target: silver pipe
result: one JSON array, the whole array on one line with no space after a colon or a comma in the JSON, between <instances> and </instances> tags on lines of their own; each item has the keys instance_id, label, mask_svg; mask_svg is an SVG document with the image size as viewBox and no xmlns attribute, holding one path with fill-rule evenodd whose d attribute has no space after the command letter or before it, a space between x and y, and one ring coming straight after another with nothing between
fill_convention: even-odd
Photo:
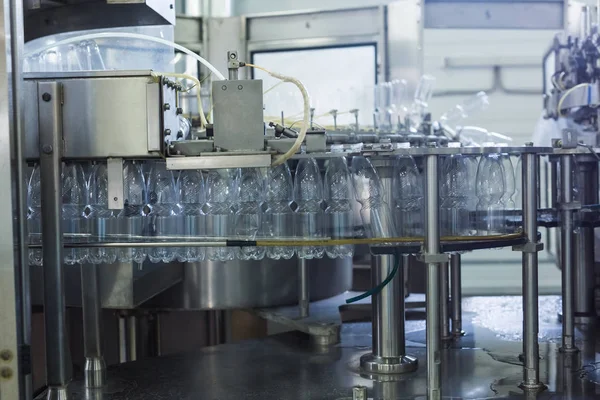
<instances>
[{"instance_id":1,"label":"silver pipe","mask_svg":"<svg viewBox=\"0 0 600 400\"><path fill-rule=\"evenodd\" d=\"M310 308L310 303L309 272L307 263L306 259L300 258L298 260L298 290L299 312L301 318L305 318L309 316Z\"/></svg>"},{"instance_id":2,"label":"silver pipe","mask_svg":"<svg viewBox=\"0 0 600 400\"><path fill-rule=\"evenodd\" d=\"M438 400L442 398L441 387L441 357L440 353L441 345L440 316L440 285L439 264L434 262L427 263L426 316L427 373L427 395L429 400ZM440 251L439 208L438 177L438 155L427 155L426 160L426 182L425 201L426 205L425 224L426 228L425 237L425 249L426 255L438 255Z\"/></svg>"},{"instance_id":3,"label":"silver pipe","mask_svg":"<svg viewBox=\"0 0 600 400\"><path fill-rule=\"evenodd\" d=\"M97 277L98 271L98 266L93 264L81 265L81 279L83 324L84 344L85 366L84 370L85 378L85 386L88 388L95 388L102 387L106 381L106 365L103 357L102 344L101 311L101 303Z\"/></svg>"},{"instance_id":4,"label":"silver pipe","mask_svg":"<svg viewBox=\"0 0 600 400\"><path fill-rule=\"evenodd\" d=\"M40 138L40 169L41 177L43 258L44 262L44 303L46 354L46 377L49 393L59 393L67 386L72 377L72 365L66 326L66 315L61 224L62 220L61 197L62 126L60 117L61 113L60 90L59 85L53 82L39 82L38 87L39 92Z\"/></svg>"},{"instance_id":5,"label":"silver pipe","mask_svg":"<svg viewBox=\"0 0 600 400\"><path fill-rule=\"evenodd\" d=\"M128 361L127 342L127 319L126 315L119 313L117 317L118 319L118 329L119 351L119 362L124 363Z\"/></svg>"},{"instance_id":6,"label":"silver pipe","mask_svg":"<svg viewBox=\"0 0 600 400\"><path fill-rule=\"evenodd\" d=\"M454 337L463 336L462 325L462 298L461 275L461 254L455 253L450 255L451 281L451 292L452 314L452 333Z\"/></svg>"},{"instance_id":7,"label":"silver pipe","mask_svg":"<svg viewBox=\"0 0 600 400\"><path fill-rule=\"evenodd\" d=\"M440 281L441 285L440 292L440 311L441 337L442 341L448 341L454 338L450 330L449 298L449 286L450 282L449 277L449 263L442 263L440 266Z\"/></svg>"},{"instance_id":8,"label":"silver pipe","mask_svg":"<svg viewBox=\"0 0 600 400\"><path fill-rule=\"evenodd\" d=\"M382 289L380 293L372 297L373 317L373 356L388 358L403 356L405 352L404 311L402 272L400 267L393 279ZM371 267L373 271L373 286L380 284L392 271L394 267L394 256L390 255L384 255L380 256L373 256Z\"/></svg>"},{"instance_id":9,"label":"silver pipe","mask_svg":"<svg viewBox=\"0 0 600 400\"><path fill-rule=\"evenodd\" d=\"M571 352L577 350L574 343L574 311L573 304L574 296L573 291L574 287L573 274L573 231L574 227L573 216L573 210L569 208L573 201L572 160L570 155L561 156L561 191L562 195L561 226L561 258L562 292L562 351Z\"/></svg>"},{"instance_id":10,"label":"silver pipe","mask_svg":"<svg viewBox=\"0 0 600 400\"><path fill-rule=\"evenodd\" d=\"M538 334L539 330L538 299L538 258L537 249L531 248L525 250L522 255L523 281L523 333L524 359L523 380L522 387L530 389L539 389L542 385L539 380L539 357ZM523 154L522 173L523 215L524 231L530 245L537 245L537 210L538 188L538 156L534 154Z\"/></svg>"},{"instance_id":11,"label":"silver pipe","mask_svg":"<svg viewBox=\"0 0 600 400\"><path fill-rule=\"evenodd\" d=\"M127 317L127 333L128 361L137 361L137 317L133 314Z\"/></svg>"}]
</instances>

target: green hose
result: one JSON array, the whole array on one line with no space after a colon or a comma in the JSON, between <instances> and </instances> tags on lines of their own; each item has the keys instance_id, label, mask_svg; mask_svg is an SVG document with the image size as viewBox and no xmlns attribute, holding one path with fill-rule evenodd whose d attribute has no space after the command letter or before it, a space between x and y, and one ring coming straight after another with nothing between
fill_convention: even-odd
<instances>
[{"instance_id":1,"label":"green hose","mask_svg":"<svg viewBox=\"0 0 600 400\"><path fill-rule=\"evenodd\" d=\"M386 278L379 284L373 288L360 295L350 298L346 300L346 304L350 304L366 298L370 296L376 295L380 293L383 288L388 285L395 276L398 270L401 261L401 257L399 254L395 254L395 264L392 270Z\"/></svg>"}]
</instances>

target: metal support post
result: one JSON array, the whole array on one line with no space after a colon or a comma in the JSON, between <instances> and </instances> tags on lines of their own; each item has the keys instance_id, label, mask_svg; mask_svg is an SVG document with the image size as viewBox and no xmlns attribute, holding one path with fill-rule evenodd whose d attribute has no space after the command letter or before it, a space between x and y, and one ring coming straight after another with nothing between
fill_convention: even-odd
<instances>
[{"instance_id":1,"label":"metal support post","mask_svg":"<svg viewBox=\"0 0 600 400\"><path fill-rule=\"evenodd\" d=\"M574 323L588 323L593 322L596 318L594 299L595 281L594 232L594 228L582 226L574 236L575 255L574 276ZM579 186L580 204L598 204L598 163L595 158L591 161L583 161L577 163L577 172L578 182L584 182L585 184ZM580 213L583 217L584 212Z\"/></svg>"},{"instance_id":2,"label":"metal support post","mask_svg":"<svg viewBox=\"0 0 600 400\"><path fill-rule=\"evenodd\" d=\"M310 308L310 299L309 276L308 267L306 259L298 258L298 281L299 285L298 287L299 313L301 318L305 318L309 316Z\"/></svg>"},{"instance_id":3,"label":"metal support post","mask_svg":"<svg viewBox=\"0 0 600 400\"><path fill-rule=\"evenodd\" d=\"M103 357L102 346L101 309L100 296L98 288L98 266L93 264L81 265L81 278L82 300L85 365L84 371L85 377L85 386L88 388L98 388L103 386L106 381L106 365Z\"/></svg>"},{"instance_id":4,"label":"metal support post","mask_svg":"<svg viewBox=\"0 0 600 400\"><path fill-rule=\"evenodd\" d=\"M72 376L72 365L66 326L66 318L63 261L63 249L61 225L62 219L61 196L62 185L61 180L62 143L61 96L61 86L54 82L39 82L38 88L39 125L40 139L40 156L43 257L44 261L44 304L46 351L46 371L48 391L47 399L68 399L67 386Z\"/></svg>"},{"instance_id":5,"label":"metal support post","mask_svg":"<svg viewBox=\"0 0 600 400\"><path fill-rule=\"evenodd\" d=\"M441 337L442 341L448 341L454 338L450 330L449 298L450 283L449 278L449 263L442 263L440 266L440 281L441 285L440 296L440 305L441 313L440 311Z\"/></svg>"},{"instance_id":6,"label":"metal support post","mask_svg":"<svg viewBox=\"0 0 600 400\"><path fill-rule=\"evenodd\" d=\"M452 335L455 337L459 337L464 335L462 328L462 298L461 275L461 255L457 253L453 253L450 257L451 291L452 317Z\"/></svg>"},{"instance_id":7,"label":"metal support post","mask_svg":"<svg viewBox=\"0 0 600 400\"><path fill-rule=\"evenodd\" d=\"M438 155L427 155L425 165L426 181L425 202L426 206L425 223L425 249L424 260L427 266L426 311L427 380L427 399L432 400L440 400L442 396L441 385L441 358L440 354L441 346L440 311L440 261L436 259L440 252L439 208L438 177Z\"/></svg>"},{"instance_id":8,"label":"metal support post","mask_svg":"<svg viewBox=\"0 0 600 400\"><path fill-rule=\"evenodd\" d=\"M367 372L389 374L397 374L411 372L417 369L418 362L415 357L406 355L405 348L405 313L403 271L403 266L401 260L389 255L373 256L371 264L372 276L372 282L374 286L386 279L394 269L394 262L400 263L393 279L383 288L379 294L372 296L372 334L373 346L372 353L362 356L360 362L362 369Z\"/></svg>"},{"instance_id":9,"label":"metal support post","mask_svg":"<svg viewBox=\"0 0 600 400\"><path fill-rule=\"evenodd\" d=\"M574 285L573 262L574 258L573 251L573 238L574 222L573 218L576 207L573 197L573 163L570 155L563 155L561 158L561 215L561 263L562 297L562 344L561 351L568 352L572 352L577 351L574 341Z\"/></svg>"},{"instance_id":10,"label":"metal support post","mask_svg":"<svg viewBox=\"0 0 600 400\"><path fill-rule=\"evenodd\" d=\"M523 227L528 243L522 247L523 291L523 341L524 363L522 388L529 391L537 391L542 390L546 387L539 381L539 355L538 334L539 330L538 299L538 252L542 249L537 240L537 209L538 187L538 156L534 154L524 154L522 165L523 221Z\"/></svg>"}]
</instances>

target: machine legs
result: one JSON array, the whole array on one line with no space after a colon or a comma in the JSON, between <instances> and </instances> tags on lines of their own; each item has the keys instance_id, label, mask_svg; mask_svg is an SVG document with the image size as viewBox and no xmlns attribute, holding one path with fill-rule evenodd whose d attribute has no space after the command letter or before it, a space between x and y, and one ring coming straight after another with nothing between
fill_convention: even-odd
<instances>
[{"instance_id":1,"label":"machine legs","mask_svg":"<svg viewBox=\"0 0 600 400\"><path fill-rule=\"evenodd\" d=\"M455 337L459 337L465 334L462 329L462 303L461 270L461 254L455 253L450 255L451 293L452 317L452 335Z\"/></svg>"},{"instance_id":2,"label":"machine legs","mask_svg":"<svg viewBox=\"0 0 600 400\"><path fill-rule=\"evenodd\" d=\"M87 388L95 388L102 387L106 381L106 367L103 356L102 347L101 306L101 301L98 288L98 281L97 277L98 265L86 264L81 266L81 278L84 340L85 366L84 370L85 376L85 384Z\"/></svg>"},{"instance_id":3,"label":"machine legs","mask_svg":"<svg viewBox=\"0 0 600 400\"><path fill-rule=\"evenodd\" d=\"M400 256L383 255L372 257L372 284L377 285L389 275L394 267L394 262L400 262L398 270L392 280L382 289L380 293L372 297L372 310L373 348L372 353L363 356L360 361L361 369L369 373L396 374L411 372L417 369L418 363L416 358L405 354L405 331L404 326L405 304L403 275L404 277L404 266L401 260L394 258Z\"/></svg>"},{"instance_id":4,"label":"machine legs","mask_svg":"<svg viewBox=\"0 0 600 400\"><path fill-rule=\"evenodd\" d=\"M571 156L565 155L560 159L561 167L561 250L562 298L562 310L563 314L562 323L562 344L561 351L566 352L573 352L577 351L574 341L574 256L573 236L574 224L573 216L576 205L573 201L573 166Z\"/></svg>"}]
</instances>

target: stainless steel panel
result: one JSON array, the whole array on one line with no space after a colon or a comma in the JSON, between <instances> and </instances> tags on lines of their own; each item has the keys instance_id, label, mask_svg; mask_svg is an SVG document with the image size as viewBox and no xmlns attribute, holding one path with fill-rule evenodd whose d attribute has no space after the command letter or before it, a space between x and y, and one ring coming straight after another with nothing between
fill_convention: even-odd
<instances>
[{"instance_id":1,"label":"stainless steel panel","mask_svg":"<svg viewBox=\"0 0 600 400\"><path fill-rule=\"evenodd\" d=\"M21 62L23 37L22 28L21 1L5 0L0 3L0 157L0 184L2 188L0 218L0 234L2 238L0 245L0 292L2 296L0 303L0 350L10 352L10 358L1 361L2 372L10 373L8 378L0 379L0 399L25 399L27 390L31 389L24 378L31 373L21 361L21 357L29 348L30 323L27 294L23 295L22 290L27 287L21 283L24 254L24 232L20 231L27 228L23 225L24 208L23 199L23 179L21 131L22 104L21 100Z\"/></svg>"},{"instance_id":2,"label":"stainless steel panel","mask_svg":"<svg viewBox=\"0 0 600 400\"><path fill-rule=\"evenodd\" d=\"M120 158L111 158L107 160L108 190L108 208L119 210L124 208L124 191L123 168L123 160Z\"/></svg>"},{"instance_id":3,"label":"stainless steel panel","mask_svg":"<svg viewBox=\"0 0 600 400\"><path fill-rule=\"evenodd\" d=\"M271 165L271 154L249 154L247 155L211 156L209 155L196 157L170 157L166 159L167 169L172 170L207 169L236 168L267 167Z\"/></svg>"},{"instance_id":4,"label":"stainless steel panel","mask_svg":"<svg viewBox=\"0 0 600 400\"><path fill-rule=\"evenodd\" d=\"M174 1L156 0L73 0L67 4L54 2L43 1L45 7L38 8L29 6L25 13L25 40L29 41L41 37L66 32L82 30L131 26L158 25L175 25L175 16Z\"/></svg>"},{"instance_id":5,"label":"stainless steel panel","mask_svg":"<svg viewBox=\"0 0 600 400\"><path fill-rule=\"evenodd\" d=\"M486 1L470 2L466 1L458 2L429 2L425 8L425 28L458 29L553 29L558 30L563 28L564 18L564 2L548 1L534 2L530 1L492 2Z\"/></svg>"},{"instance_id":6,"label":"stainless steel panel","mask_svg":"<svg viewBox=\"0 0 600 400\"><path fill-rule=\"evenodd\" d=\"M157 264L145 263L141 269L138 264L116 263L115 264L103 265L98 269L98 282L102 308L127 309L133 309L149 299L182 281L183 274L183 265L178 263L168 264ZM81 307L81 289L80 266L65 266L66 305L72 307ZM32 304L43 305L43 294L44 290L42 276L43 267L31 267Z\"/></svg>"},{"instance_id":7,"label":"stainless steel panel","mask_svg":"<svg viewBox=\"0 0 600 400\"><path fill-rule=\"evenodd\" d=\"M377 35L381 33L383 29L381 22L381 7L373 7L338 10L318 11L301 13L258 16L251 16L248 20L248 40L252 42L267 41L273 40L275 35L278 40L290 40L312 38L347 36Z\"/></svg>"},{"instance_id":8,"label":"stainless steel panel","mask_svg":"<svg viewBox=\"0 0 600 400\"><path fill-rule=\"evenodd\" d=\"M170 309L228 309L266 307L295 304L298 300L298 267L296 257L289 260L280 260L244 261L188 263L184 265L184 278L181 284L153 299L147 306ZM312 301L329 297L350 289L352 282L352 263L350 259L339 259L333 260L325 258L320 260L308 260L310 295Z\"/></svg>"},{"instance_id":9,"label":"stainless steel panel","mask_svg":"<svg viewBox=\"0 0 600 400\"><path fill-rule=\"evenodd\" d=\"M105 73L76 73L29 75L26 84L26 104L33 104L36 81L56 81L61 83L64 89L63 102L63 115L64 157L82 159L116 157L146 157L157 156L156 152L161 149L163 133L167 130L176 133L179 129L175 106L165 109L163 102L168 101L174 104L174 90L164 87L147 71L121 71ZM39 133L32 122L26 122L27 159L34 159L38 157L37 144ZM28 112L37 116L33 107Z\"/></svg>"},{"instance_id":10,"label":"stainless steel panel","mask_svg":"<svg viewBox=\"0 0 600 400\"><path fill-rule=\"evenodd\" d=\"M263 80L233 80L231 81L213 81L212 86L213 105L214 145L225 150L264 150L263 88Z\"/></svg>"}]
</instances>

